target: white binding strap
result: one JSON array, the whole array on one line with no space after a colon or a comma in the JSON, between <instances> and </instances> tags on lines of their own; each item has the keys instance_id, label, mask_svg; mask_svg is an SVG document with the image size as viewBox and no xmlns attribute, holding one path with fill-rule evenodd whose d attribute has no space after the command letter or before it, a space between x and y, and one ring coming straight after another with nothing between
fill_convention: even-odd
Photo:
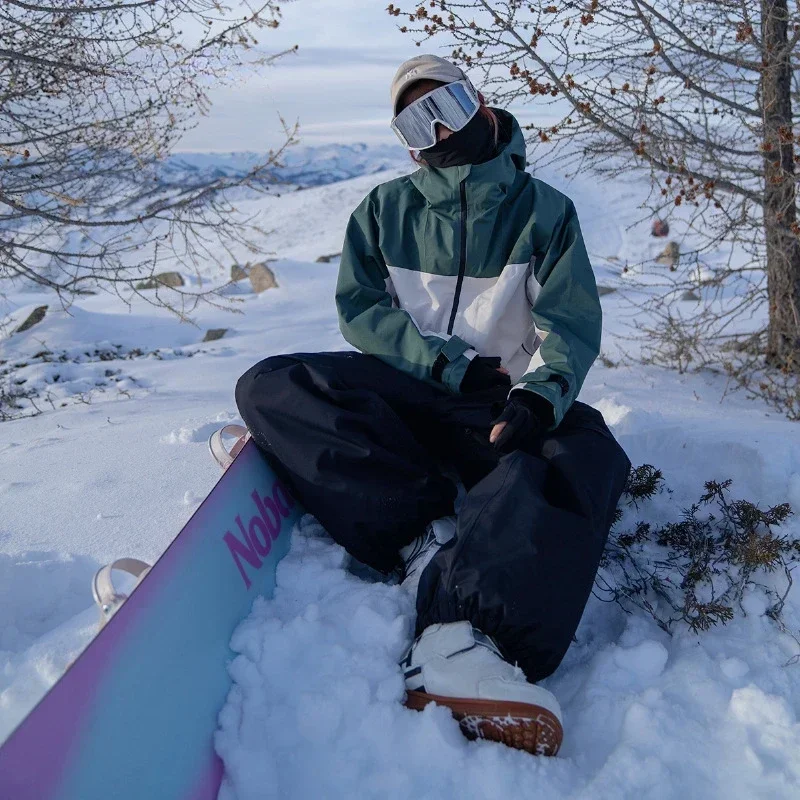
<instances>
[{"instance_id":1,"label":"white binding strap","mask_svg":"<svg viewBox=\"0 0 800 800\"><path fill-rule=\"evenodd\" d=\"M101 612L101 626L109 619L128 597L128 595L116 591L113 582L112 571L116 569L127 572L137 578L136 585L141 581L150 569L152 565L134 558L120 558L98 570L93 579L92 588L93 597Z\"/></svg>"},{"instance_id":2,"label":"white binding strap","mask_svg":"<svg viewBox=\"0 0 800 800\"><path fill-rule=\"evenodd\" d=\"M244 426L233 424L228 424L213 433L210 437L208 443L209 450L217 463L223 470L227 469L241 450L246 442L251 437L248 429ZM223 442L223 435L233 436L237 437L237 440L229 452Z\"/></svg>"}]
</instances>

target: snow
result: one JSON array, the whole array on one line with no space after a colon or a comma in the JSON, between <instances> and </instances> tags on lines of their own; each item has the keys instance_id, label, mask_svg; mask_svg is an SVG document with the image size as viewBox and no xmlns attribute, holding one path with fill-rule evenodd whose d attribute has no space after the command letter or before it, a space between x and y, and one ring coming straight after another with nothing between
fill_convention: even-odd
<instances>
[{"instance_id":1,"label":"snow","mask_svg":"<svg viewBox=\"0 0 800 800\"><path fill-rule=\"evenodd\" d=\"M468 742L444 708L405 710L399 666L412 626L410 599L396 586L362 580L347 570L345 553L308 514L294 531L291 553L279 564L274 599L259 599L233 636L232 687L214 740L227 770L221 800L265 798L462 798L796 798L800 767L800 645L765 616L764 593L749 591L734 622L699 635L680 629L671 637L645 616L591 597L573 645L559 670L545 682L564 708L565 740L558 758L544 760L485 741ZM234 253L242 261L269 258L280 287L255 296L245 283L229 291L239 313L201 306L188 324L135 298L129 308L107 293L83 297L64 312L52 298L19 285L7 293L0 315L6 324L0 359L45 400L41 414L0 423L0 737L7 735L98 629L89 583L96 568L122 555L155 561L219 477L204 443L212 431L239 418L233 395L236 379L254 362L273 353L350 349L339 333L333 297L338 262L318 263L316 257L340 252L347 216L373 186L412 169L411 162L375 172L358 148L359 170L346 171L349 149L333 160L349 178L275 196L246 199L241 207L261 213L269 233L255 243L262 255ZM672 492L659 494L645 508L654 523L671 520L698 498L705 480L733 478L732 495L768 505L787 501L800 509L800 452L796 423L730 389L723 375L687 374L622 360L633 300L647 291L620 267L659 253L630 187L536 172L574 199L599 282L618 289L604 297L603 354L618 366L595 362L580 397L600 410L635 465L650 463L661 469ZM31 309L49 304L46 319L26 332L8 335ZM783 613L788 630L800 630L800 599L794 586ZM224 284L228 275L209 266L203 286ZM665 274L650 265L631 270L655 283ZM224 339L202 343L208 328L230 328ZM798 535L797 517L784 530ZM124 358L99 359L113 349Z\"/></svg>"},{"instance_id":2,"label":"snow","mask_svg":"<svg viewBox=\"0 0 800 800\"><path fill-rule=\"evenodd\" d=\"M259 600L231 640L237 656L230 668L235 684L221 717L215 744L227 767L220 800L275 797L496 798L515 796L545 798L795 797L800 764L797 757L800 730L790 700L800 689L796 669L782 667L793 646L762 618L750 617L704 635L669 637L646 620L592 600L564 665L544 684L561 699L567 737L558 759L540 760L493 743L465 741L446 709L429 706L422 714L401 707L403 688L397 664L407 645L412 610L409 596L398 586L363 582L343 569L344 553L309 514L296 529L291 552L278 567L278 585L273 600Z\"/></svg>"}]
</instances>

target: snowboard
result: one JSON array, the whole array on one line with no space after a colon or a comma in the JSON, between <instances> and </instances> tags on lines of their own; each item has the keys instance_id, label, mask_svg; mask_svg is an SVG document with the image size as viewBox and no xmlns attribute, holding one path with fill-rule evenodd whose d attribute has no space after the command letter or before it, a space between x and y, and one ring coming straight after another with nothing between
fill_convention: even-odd
<instances>
[{"instance_id":1,"label":"snowboard","mask_svg":"<svg viewBox=\"0 0 800 800\"><path fill-rule=\"evenodd\" d=\"M303 511L250 440L174 540L99 633L0 748L0 798L7 800L214 800L222 780L222 765L213 748L213 735L231 683L227 666L233 655L228 645L235 626L248 614L255 596L273 594L277 562L288 552L291 530Z\"/></svg>"}]
</instances>

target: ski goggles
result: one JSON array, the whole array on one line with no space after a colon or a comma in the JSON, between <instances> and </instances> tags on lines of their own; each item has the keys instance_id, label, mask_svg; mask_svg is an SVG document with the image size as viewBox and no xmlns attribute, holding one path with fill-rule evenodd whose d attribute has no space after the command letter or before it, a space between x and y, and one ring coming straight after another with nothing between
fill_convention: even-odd
<instances>
[{"instance_id":1,"label":"ski goggles","mask_svg":"<svg viewBox=\"0 0 800 800\"><path fill-rule=\"evenodd\" d=\"M391 127L407 149L421 150L431 147L437 143L435 124L439 122L454 132L464 127L478 111L480 105L476 90L468 79L461 79L436 88L406 106L391 122Z\"/></svg>"}]
</instances>

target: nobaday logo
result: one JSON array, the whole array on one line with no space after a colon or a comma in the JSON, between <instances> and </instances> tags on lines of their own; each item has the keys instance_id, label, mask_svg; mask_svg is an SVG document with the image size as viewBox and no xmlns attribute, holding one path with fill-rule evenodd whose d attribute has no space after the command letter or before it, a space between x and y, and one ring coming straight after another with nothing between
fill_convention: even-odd
<instances>
[{"instance_id":1,"label":"nobaday logo","mask_svg":"<svg viewBox=\"0 0 800 800\"><path fill-rule=\"evenodd\" d=\"M252 583L243 562L247 563L255 570L260 569L271 550L272 544L279 536L283 519L288 517L295 502L279 479L273 485L272 494L261 496L258 490L253 490L250 496L257 512L245 524L240 513L234 519L239 532L239 537L228 529L223 538L248 590Z\"/></svg>"}]
</instances>

